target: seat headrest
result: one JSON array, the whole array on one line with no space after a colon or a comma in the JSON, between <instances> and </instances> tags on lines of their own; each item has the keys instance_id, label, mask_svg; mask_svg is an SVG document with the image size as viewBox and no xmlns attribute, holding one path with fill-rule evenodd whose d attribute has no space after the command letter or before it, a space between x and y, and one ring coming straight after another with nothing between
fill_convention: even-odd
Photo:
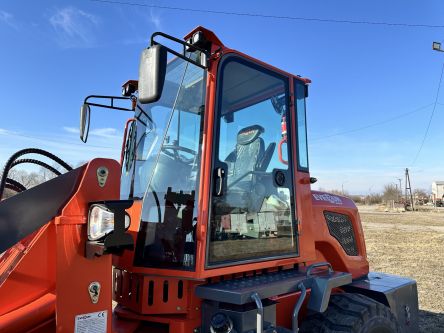
<instances>
[{"instance_id":1,"label":"seat headrest","mask_svg":"<svg viewBox=\"0 0 444 333\"><path fill-rule=\"evenodd\" d=\"M249 144L255 140L264 132L264 128L262 126L258 125L253 125L242 129L238 132L237 139L237 144L241 145L245 145Z\"/></svg>"}]
</instances>

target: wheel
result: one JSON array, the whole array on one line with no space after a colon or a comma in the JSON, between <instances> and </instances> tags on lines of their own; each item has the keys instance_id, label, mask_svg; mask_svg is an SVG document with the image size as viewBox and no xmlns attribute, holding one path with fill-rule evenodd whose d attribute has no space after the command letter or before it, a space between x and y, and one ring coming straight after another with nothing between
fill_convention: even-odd
<instances>
[{"instance_id":1,"label":"wheel","mask_svg":"<svg viewBox=\"0 0 444 333\"><path fill-rule=\"evenodd\" d=\"M308 316L302 323L300 332L306 333L310 332L319 333L400 333L400 327L394 315L388 307L374 300L359 294L352 294L344 293L331 296L328 308L324 313L319 313Z\"/></svg>"}]
</instances>

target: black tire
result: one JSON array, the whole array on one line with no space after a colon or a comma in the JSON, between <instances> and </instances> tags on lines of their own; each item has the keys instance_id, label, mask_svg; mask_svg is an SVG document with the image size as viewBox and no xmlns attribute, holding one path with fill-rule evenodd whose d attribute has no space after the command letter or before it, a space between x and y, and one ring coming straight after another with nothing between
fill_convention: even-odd
<instances>
[{"instance_id":1,"label":"black tire","mask_svg":"<svg viewBox=\"0 0 444 333\"><path fill-rule=\"evenodd\" d=\"M388 307L368 297L358 294L352 294L344 293L331 296L328 308L324 313L319 313L308 316L302 323L300 332L303 333L364 333L400 333L400 327L394 315Z\"/></svg>"}]
</instances>

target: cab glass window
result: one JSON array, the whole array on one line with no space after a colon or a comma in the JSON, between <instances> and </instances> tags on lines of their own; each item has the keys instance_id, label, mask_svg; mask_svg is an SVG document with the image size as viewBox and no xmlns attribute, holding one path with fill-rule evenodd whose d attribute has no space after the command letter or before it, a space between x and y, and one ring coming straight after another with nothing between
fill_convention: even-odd
<instances>
[{"instance_id":1,"label":"cab glass window","mask_svg":"<svg viewBox=\"0 0 444 333\"><path fill-rule=\"evenodd\" d=\"M307 138L306 115L305 101L306 93L306 85L298 80L295 80L295 102L297 126L297 139L298 145L297 149L298 155L298 169L301 171L308 171L308 151Z\"/></svg>"},{"instance_id":2,"label":"cab glass window","mask_svg":"<svg viewBox=\"0 0 444 333\"><path fill-rule=\"evenodd\" d=\"M213 175L222 170L224 175L222 182L213 179L213 195L211 211L207 266L227 265L240 262L265 260L273 257L292 256L297 255L297 239L295 231L292 182L291 177L291 154L289 154L290 119L289 110L288 78L240 58L231 56L225 59L220 68L218 99L218 115L216 127L214 168Z\"/></svg>"}]
</instances>

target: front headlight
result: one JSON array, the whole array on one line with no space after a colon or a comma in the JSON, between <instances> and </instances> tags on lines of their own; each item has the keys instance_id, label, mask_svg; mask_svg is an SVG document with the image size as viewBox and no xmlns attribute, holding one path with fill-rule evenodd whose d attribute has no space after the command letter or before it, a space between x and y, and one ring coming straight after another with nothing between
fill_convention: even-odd
<instances>
[{"instance_id":1,"label":"front headlight","mask_svg":"<svg viewBox=\"0 0 444 333\"><path fill-rule=\"evenodd\" d=\"M108 209L104 206L99 204L95 204L90 207L88 219L88 239L92 241L98 240L102 238L114 230L114 213ZM128 229L130 225L130 219L129 215L125 214L125 229Z\"/></svg>"}]
</instances>

